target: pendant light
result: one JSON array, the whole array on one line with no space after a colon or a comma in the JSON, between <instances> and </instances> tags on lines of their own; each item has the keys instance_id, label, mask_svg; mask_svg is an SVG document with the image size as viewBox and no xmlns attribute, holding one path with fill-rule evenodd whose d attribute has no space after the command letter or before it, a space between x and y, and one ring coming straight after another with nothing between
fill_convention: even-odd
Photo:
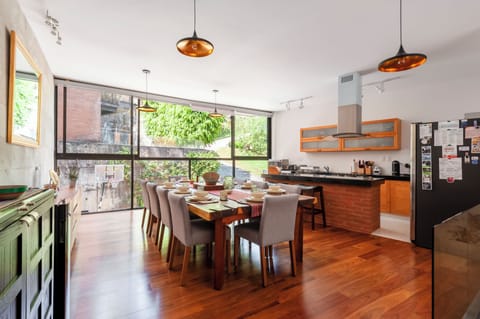
<instances>
[{"instance_id":1,"label":"pendant light","mask_svg":"<svg viewBox=\"0 0 480 319\"><path fill-rule=\"evenodd\" d=\"M137 109L138 110L142 112L155 112L156 110L156 109L149 105L148 102L148 75L150 74L150 70L146 69L143 69L142 72L145 73L146 85L145 96L146 94L145 101L145 102L143 106L138 106Z\"/></svg>"},{"instance_id":2,"label":"pendant light","mask_svg":"<svg viewBox=\"0 0 480 319\"><path fill-rule=\"evenodd\" d=\"M378 66L378 70L384 72L397 72L406 70L414 68L419 66L425 63L427 59L427 56L421 53L409 53L405 52L402 42L402 0L400 0L400 47L396 55L392 57L386 59L381 62Z\"/></svg>"},{"instance_id":3,"label":"pendant light","mask_svg":"<svg viewBox=\"0 0 480 319\"><path fill-rule=\"evenodd\" d=\"M215 100L215 105L214 112L209 113L209 116L213 118L218 118L223 117L223 114L217 112L217 96L218 90L214 89L215 90L211 90L214 92Z\"/></svg>"},{"instance_id":4,"label":"pendant light","mask_svg":"<svg viewBox=\"0 0 480 319\"><path fill-rule=\"evenodd\" d=\"M194 0L194 29L192 37L187 37L179 40L176 45L178 51L183 54L190 57L204 57L209 55L213 52L214 48L213 44L209 41L205 39L198 37L196 31L196 0Z\"/></svg>"}]
</instances>

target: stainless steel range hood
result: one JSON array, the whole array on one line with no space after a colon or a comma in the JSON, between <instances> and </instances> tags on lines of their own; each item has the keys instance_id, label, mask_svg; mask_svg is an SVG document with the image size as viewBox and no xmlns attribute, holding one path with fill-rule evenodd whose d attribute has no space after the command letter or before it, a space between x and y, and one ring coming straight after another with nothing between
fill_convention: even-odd
<instances>
[{"instance_id":1,"label":"stainless steel range hood","mask_svg":"<svg viewBox=\"0 0 480 319\"><path fill-rule=\"evenodd\" d=\"M337 134L332 135L335 137L350 138L364 136L361 131L361 125L362 119L361 114L362 110L361 103L361 77L359 73L355 72L338 77L338 111Z\"/></svg>"}]
</instances>

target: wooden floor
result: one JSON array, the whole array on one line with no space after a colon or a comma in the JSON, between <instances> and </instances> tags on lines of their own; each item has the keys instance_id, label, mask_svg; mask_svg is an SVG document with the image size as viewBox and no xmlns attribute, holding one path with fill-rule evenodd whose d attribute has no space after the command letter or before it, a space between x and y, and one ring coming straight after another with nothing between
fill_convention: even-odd
<instances>
[{"instance_id":1,"label":"wooden floor","mask_svg":"<svg viewBox=\"0 0 480 319\"><path fill-rule=\"evenodd\" d=\"M330 227L324 229L320 227L312 232L309 224L305 223L304 262L298 264L296 278L290 275L288 243L274 247L275 273L268 276L270 284L267 288L262 288L261 283L258 247L241 241L241 263L237 272L226 277L224 290L217 291L212 288L213 268L207 265L205 247L198 247L196 255L191 257L186 287L180 287L180 267L182 251L178 251L175 271L168 271L165 261L166 246L160 255L152 240L146 237L141 228L141 210L81 216L77 245L73 252L71 303L71 318L290 318L431 318L431 252L404 242L346 231Z\"/></svg>"}]
</instances>

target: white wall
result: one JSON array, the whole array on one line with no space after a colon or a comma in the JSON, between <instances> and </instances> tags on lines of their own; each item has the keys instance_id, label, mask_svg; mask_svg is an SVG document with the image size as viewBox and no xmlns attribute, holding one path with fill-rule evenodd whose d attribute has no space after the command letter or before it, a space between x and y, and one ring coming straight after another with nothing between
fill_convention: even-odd
<instances>
[{"instance_id":1,"label":"white wall","mask_svg":"<svg viewBox=\"0 0 480 319\"><path fill-rule=\"evenodd\" d=\"M378 151L315 153L303 153L299 151L300 128L320 125L337 124L337 98L336 79L332 79L332 92L323 93L320 98L308 100L308 106L302 109L296 108L286 111L275 113L273 120L273 159L288 158L291 163L319 166L329 165L333 171L349 172L353 159L374 160L376 165L382 167L384 173L391 174L391 160L398 160L403 163L410 162L410 122L423 122L463 118L466 112L480 112L480 63L476 60L480 54L480 31L476 31L467 37L439 48L434 52L427 52L428 60L426 64L416 69L387 75L386 77L400 76L400 79L385 83L385 92L381 94L372 86L363 87L362 117L363 121L398 117L402 120L401 151ZM379 73L366 75L362 79L365 85Z\"/></svg>"},{"instance_id":2,"label":"white wall","mask_svg":"<svg viewBox=\"0 0 480 319\"><path fill-rule=\"evenodd\" d=\"M53 76L37 41L16 0L0 0L0 119L0 185L17 184L23 184L33 187L41 186L49 181L48 170L54 167L54 89ZM7 119L9 54L10 40L10 30L14 30L29 52L42 72L42 101L41 124L40 147L36 148L25 147L6 143Z\"/></svg>"}]
</instances>

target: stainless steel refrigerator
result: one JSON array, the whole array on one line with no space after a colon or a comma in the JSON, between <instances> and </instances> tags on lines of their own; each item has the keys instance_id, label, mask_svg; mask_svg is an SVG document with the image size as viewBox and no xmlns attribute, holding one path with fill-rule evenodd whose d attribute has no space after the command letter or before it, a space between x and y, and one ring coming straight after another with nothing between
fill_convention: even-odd
<instances>
[{"instance_id":1,"label":"stainless steel refrigerator","mask_svg":"<svg viewBox=\"0 0 480 319\"><path fill-rule=\"evenodd\" d=\"M433 240L433 226L456 214L480 203L480 165L479 161L480 151L480 119L466 119L449 121L418 123L411 124L411 159L412 165L411 188L412 211L411 218L411 239L416 245L427 248L432 248Z\"/></svg>"}]
</instances>

